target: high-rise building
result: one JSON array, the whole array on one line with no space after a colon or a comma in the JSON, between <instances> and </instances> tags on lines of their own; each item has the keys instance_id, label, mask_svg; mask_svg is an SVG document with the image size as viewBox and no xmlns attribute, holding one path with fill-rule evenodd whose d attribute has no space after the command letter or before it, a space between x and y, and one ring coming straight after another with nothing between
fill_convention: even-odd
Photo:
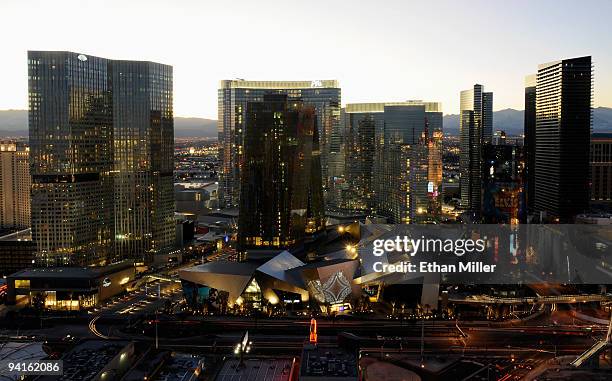
<instances>
[{"instance_id":1,"label":"high-rise building","mask_svg":"<svg viewBox=\"0 0 612 381\"><path fill-rule=\"evenodd\" d=\"M496 145L503 145L507 144L507 136L505 131L501 130L496 130L492 138L491 144Z\"/></svg>"},{"instance_id":2,"label":"high-rise building","mask_svg":"<svg viewBox=\"0 0 612 381\"><path fill-rule=\"evenodd\" d=\"M441 104L434 102L424 102L417 99L403 102L347 104L344 111L345 115L347 141L346 146L346 171L347 191L343 193L343 202L348 209L365 211L387 217L391 223L408 223L417 222L419 215L425 218L430 202L429 177L436 177L436 169L430 172L429 161L438 156L429 149L432 132L437 130L441 140L442 122ZM441 155L439 165L435 167L441 171Z\"/></svg>"},{"instance_id":3,"label":"high-rise building","mask_svg":"<svg viewBox=\"0 0 612 381\"><path fill-rule=\"evenodd\" d=\"M591 135L590 152L591 193L591 203L602 203L609 204L612 200L612 133L594 133Z\"/></svg>"},{"instance_id":4,"label":"high-rise building","mask_svg":"<svg viewBox=\"0 0 612 381\"><path fill-rule=\"evenodd\" d=\"M493 94L484 92L484 86L477 84L472 89L461 91L460 96L460 178L461 203L462 207L476 214L480 211L481 199L481 178L482 156L482 145L491 142L491 137L493 121L492 105L493 101Z\"/></svg>"},{"instance_id":5,"label":"high-rise building","mask_svg":"<svg viewBox=\"0 0 612 381\"><path fill-rule=\"evenodd\" d=\"M152 261L154 256L170 250L174 242L173 195L172 183L173 153L172 67L149 62L117 61L70 52L30 51L28 55L29 87L29 109L32 185L32 238L37 246L37 260L44 265L82 265L103 264L122 258Z\"/></svg>"},{"instance_id":6,"label":"high-rise building","mask_svg":"<svg viewBox=\"0 0 612 381\"><path fill-rule=\"evenodd\" d=\"M500 145L486 144L483 148L483 168L482 179L483 185L482 214L482 218L485 223L506 223L518 224L521 210L522 191L520 177L521 149L517 146L504 144Z\"/></svg>"},{"instance_id":7,"label":"high-rise building","mask_svg":"<svg viewBox=\"0 0 612 381\"><path fill-rule=\"evenodd\" d=\"M336 172L342 170L342 143L340 127L341 91L337 81L333 80L299 81L263 81L223 80L218 91L218 128L220 147L219 155L222 162L222 167L220 175L220 206L230 208L239 206L240 190L240 173L244 160L244 141L246 132L246 107L248 102L262 102L264 95L273 93L285 94L291 99L301 100L305 105L309 105L315 108L316 124L320 140L322 182L326 201L328 205L332 202L330 195L334 193L330 188L333 181L329 180L343 175Z\"/></svg>"},{"instance_id":8,"label":"high-rise building","mask_svg":"<svg viewBox=\"0 0 612 381\"><path fill-rule=\"evenodd\" d=\"M111 172L112 168L112 128L113 124L111 86L109 79L108 63L106 59L66 52L49 52L29 51L28 56L29 96L29 140L31 147L32 201L32 239L37 244L38 260L46 265L75 264L81 265L102 263L108 259L111 253L113 232L112 221L113 199Z\"/></svg>"},{"instance_id":9,"label":"high-rise building","mask_svg":"<svg viewBox=\"0 0 612 381\"><path fill-rule=\"evenodd\" d=\"M572 58L539 65L537 74L536 95L535 162L535 183L534 210L546 220L565 222L571 222L576 215L585 211L589 203L589 156L591 123L592 79L591 56Z\"/></svg>"},{"instance_id":10,"label":"high-rise building","mask_svg":"<svg viewBox=\"0 0 612 381\"><path fill-rule=\"evenodd\" d=\"M238 229L238 242L240 250L258 249L285 249L298 247L303 244L305 236L316 234L324 229L324 215L316 108L286 94L272 93L264 95L261 101L250 101L246 103L244 124L243 149L244 158L241 171L241 190Z\"/></svg>"},{"instance_id":11,"label":"high-rise building","mask_svg":"<svg viewBox=\"0 0 612 381\"><path fill-rule=\"evenodd\" d=\"M355 211L370 211L374 206L374 180L377 137L380 137L384 128L384 105L376 104L347 104L344 110L346 158L345 174L346 190L341 194L342 202L341 206L348 210Z\"/></svg>"},{"instance_id":12,"label":"high-rise building","mask_svg":"<svg viewBox=\"0 0 612 381\"><path fill-rule=\"evenodd\" d=\"M491 143L492 139L493 127L493 92L482 92L482 136L483 144L487 144Z\"/></svg>"},{"instance_id":13,"label":"high-rise building","mask_svg":"<svg viewBox=\"0 0 612 381\"><path fill-rule=\"evenodd\" d=\"M29 228L31 223L30 206L30 195L31 181L29 163L29 148L25 143L5 141L0 143L0 227L4 229L22 229Z\"/></svg>"},{"instance_id":14,"label":"high-rise building","mask_svg":"<svg viewBox=\"0 0 612 381\"><path fill-rule=\"evenodd\" d=\"M172 67L154 62L116 61L110 61L109 70L112 86L113 133L112 137L114 196L114 259L130 258L149 263L161 259L154 256L168 254L174 247L175 237L173 173L174 167L173 76Z\"/></svg>"},{"instance_id":15,"label":"high-rise building","mask_svg":"<svg viewBox=\"0 0 612 381\"><path fill-rule=\"evenodd\" d=\"M428 215L436 216L441 213L442 201L443 169L443 162L442 158L443 148L443 132L441 129L437 129L432 132L428 132L431 134L428 138L428 176L427 193L429 200L428 211Z\"/></svg>"},{"instance_id":16,"label":"high-rise building","mask_svg":"<svg viewBox=\"0 0 612 381\"><path fill-rule=\"evenodd\" d=\"M527 212L531 214L534 210L535 180L535 144L536 122L536 74L525 76L525 85L524 138L525 166L525 195Z\"/></svg>"}]
</instances>

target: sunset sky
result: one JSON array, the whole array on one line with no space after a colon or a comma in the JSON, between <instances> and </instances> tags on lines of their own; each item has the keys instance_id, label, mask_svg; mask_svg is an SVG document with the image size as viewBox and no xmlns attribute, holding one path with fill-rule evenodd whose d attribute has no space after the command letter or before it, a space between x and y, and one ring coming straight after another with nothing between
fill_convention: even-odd
<instances>
[{"instance_id":1,"label":"sunset sky","mask_svg":"<svg viewBox=\"0 0 612 381\"><path fill-rule=\"evenodd\" d=\"M494 109L523 108L523 81L525 75L535 72L538 63L591 54L595 67L595 106L612 106L612 1L401 1L365 1L209 0L139 1L0 0L0 35L2 39L2 57L0 65L0 109L27 109L27 50L67 50L110 58L158 61L174 66L175 115L217 118L217 86L220 79L283 80L339 79L343 103L392 101L420 99L442 102L445 114L458 113L460 91L478 82L494 93Z\"/></svg>"}]
</instances>

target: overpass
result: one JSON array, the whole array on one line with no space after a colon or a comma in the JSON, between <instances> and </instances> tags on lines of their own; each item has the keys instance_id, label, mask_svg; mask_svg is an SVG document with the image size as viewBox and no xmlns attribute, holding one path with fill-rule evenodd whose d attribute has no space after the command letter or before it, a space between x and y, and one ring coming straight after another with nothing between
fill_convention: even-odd
<instances>
[{"instance_id":1,"label":"overpass","mask_svg":"<svg viewBox=\"0 0 612 381\"><path fill-rule=\"evenodd\" d=\"M469 296L464 298L449 298L449 302L460 304L572 304L590 302L607 302L612 301L612 297L610 296L596 294L598 295L569 295L547 296L541 296L514 298L508 297L495 297L484 295Z\"/></svg>"},{"instance_id":2,"label":"overpass","mask_svg":"<svg viewBox=\"0 0 612 381\"><path fill-rule=\"evenodd\" d=\"M590 348L586 351L581 354L577 359L573 361L570 365L577 368L584 367L598 367L598 359L600 354L608 348L612 348L612 312L611 314L610 321L606 338L598 341Z\"/></svg>"}]
</instances>

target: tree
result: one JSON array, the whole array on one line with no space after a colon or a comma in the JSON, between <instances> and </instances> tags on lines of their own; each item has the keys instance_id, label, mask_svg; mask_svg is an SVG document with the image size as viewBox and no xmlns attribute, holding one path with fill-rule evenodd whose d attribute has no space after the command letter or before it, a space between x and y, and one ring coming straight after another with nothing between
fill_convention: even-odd
<instances>
[{"instance_id":1,"label":"tree","mask_svg":"<svg viewBox=\"0 0 612 381\"><path fill-rule=\"evenodd\" d=\"M39 315L45 310L45 304L47 296L45 292L40 292L35 294L34 294L31 301L32 307Z\"/></svg>"}]
</instances>

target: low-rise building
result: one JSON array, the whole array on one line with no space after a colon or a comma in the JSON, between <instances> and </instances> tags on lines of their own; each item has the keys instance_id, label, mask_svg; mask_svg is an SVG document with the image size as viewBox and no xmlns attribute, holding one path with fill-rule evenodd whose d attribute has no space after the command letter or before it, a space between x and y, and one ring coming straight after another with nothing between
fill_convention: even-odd
<instances>
[{"instance_id":1,"label":"low-rise building","mask_svg":"<svg viewBox=\"0 0 612 381\"><path fill-rule=\"evenodd\" d=\"M32 268L19 271L7 277L8 290L7 295L7 303L31 306L42 301L45 308L53 310L78 310L96 307L102 301L125 291L129 283L135 279L135 268L133 262L128 260L102 267L66 267Z\"/></svg>"}]
</instances>

